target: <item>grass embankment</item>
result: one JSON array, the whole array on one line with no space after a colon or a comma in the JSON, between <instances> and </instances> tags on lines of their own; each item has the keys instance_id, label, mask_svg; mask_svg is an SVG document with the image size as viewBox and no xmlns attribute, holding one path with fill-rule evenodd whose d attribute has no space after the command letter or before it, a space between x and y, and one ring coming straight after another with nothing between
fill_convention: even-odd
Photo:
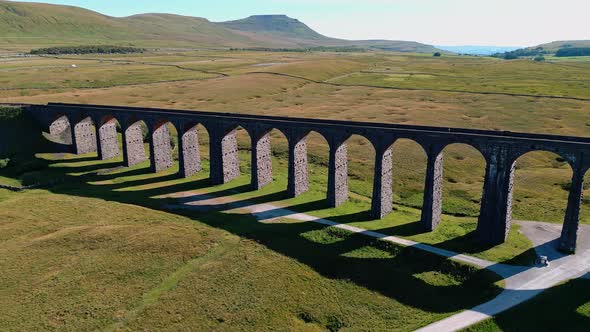
<instances>
[{"instance_id":1,"label":"grass embankment","mask_svg":"<svg viewBox=\"0 0 590 332\"><path fill-rule=\"evenodd\" d=\"M90 185L83 182L58 185L48 191L38 190L16 193L0 191L0 249L3 272L0 278L0 319L3 330L79 329L132 330L151 328L176 330L189 329L227 329L256 330L279 326L298 330L383 329L412 330L488 299L497 293L494 275L409 248L404 249L361 236L311 223L295 223L283 220L262 224L250 216L230 211L214 211L207 213L176 212L170 213L154 210L171 200L149 198L168 192L203 186L204 179L158 181L171 178L166 175L140 175L146 170L139 168L102 175L100 185ZM60 160L62 167L68 165L73 173L104 167L92 161ZM233 190L228 185L210 190ZM108 185L103 181L111 177L114 184Z\"/></svg>"}]
</instances>

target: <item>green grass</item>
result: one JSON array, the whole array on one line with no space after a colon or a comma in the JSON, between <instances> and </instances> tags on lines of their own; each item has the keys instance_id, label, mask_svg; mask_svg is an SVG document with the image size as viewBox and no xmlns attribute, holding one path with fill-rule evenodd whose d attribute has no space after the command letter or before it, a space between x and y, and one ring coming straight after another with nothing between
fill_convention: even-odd
<instances>
[{"instance_id":1,"label":"green grass","mask_svg":"<svg viewBox=\"0 0 590 332\"><path fill-rule=\"evenodd\" d=\"M501 314L491 319L464 330L470 332L513 331L559 331L563 330L572 331L587 331L590 324L590 301L587 294L590 290L590 279L575 279L551 288L540 295L525 303Z\"/></svg>"},{"instance_id":2,"label":"green grass","mask_svg":"<svg viewBox=\"0 0 590 332\"><path fill-rule=\"evenodd\" d=\"M263 224L244 214L226 211L203 213L157 211L167 200L149 198L168 191L199 186L200 179L171 180L162 187L161 178L168 178L166 174L147 176L123 176L143 168L119 171L114 185L88 185L83 182L53 186L49 191L37 190L17 194L0 192L0 251L2 255L3 274L0 278L0 315L4 330L75 329L135 330L149 328L177 330L190 329L234 329L257 330L279 325L300 330L374 328L412 330L488 299L498 293L497 276L409 248L405 249L361 236L311 223L294 223L286 220ZM60 161L76 172L95 163L71 159ZM232 189L231 185L210 189L214 191Z\"/></svg>"}]
</instances>

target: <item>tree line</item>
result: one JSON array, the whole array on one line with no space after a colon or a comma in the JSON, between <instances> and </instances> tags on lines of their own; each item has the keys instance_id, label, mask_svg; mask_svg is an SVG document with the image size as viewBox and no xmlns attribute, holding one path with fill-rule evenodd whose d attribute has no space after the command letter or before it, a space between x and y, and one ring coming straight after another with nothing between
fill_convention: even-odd
<instances>
[{"instance_id":1,"label":"tree line","mask_svg":"<svg viewBox=\"0 0 590 332\"><path fill-rule=\"evenodd\" d=\"M66 46L46 48L34 49L30 51L30 54L39 55L52 55L75 54L120 54L139 53L143 53L146 49L140 48L119 46L105 45L95 45L91 46Z\"/></svg>"},{"instance_id":2,"label":"tree line","mask_svg":"<svg viewBox=\"0 0 590 332\"><path fill-rule=\"evenodd\" d=\"M577 47L575 48L564 48L557 51L555 55L557 57L561 57L582 56L590 56L590 47Z\"/></svg>"}]
</instances>

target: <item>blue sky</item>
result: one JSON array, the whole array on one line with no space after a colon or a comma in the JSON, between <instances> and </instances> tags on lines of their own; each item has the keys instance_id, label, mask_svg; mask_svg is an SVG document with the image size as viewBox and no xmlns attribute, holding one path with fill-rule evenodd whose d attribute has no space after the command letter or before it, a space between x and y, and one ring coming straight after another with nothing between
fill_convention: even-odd
<instances>
[{"instance_id":1,"label":"blue sky","mask_svg":"<svg viewBox=\"0 0 590 332\"><path fill-rule=\"evenodd\" d=\"M113 16L122 16L150 12L161 12L203 17L216 21L221 21L241 18L256 14L285 14L299 19L317 31L327 36L350 39L378 39L411 40L438 45L474 45L529 46L556 40L577 39L590 39L590 28L588 16L590 12L590 0L379 0L165 0L54 0L38 1L28 2L44 2L79 6Z\"/></svg>"}]
</instances>

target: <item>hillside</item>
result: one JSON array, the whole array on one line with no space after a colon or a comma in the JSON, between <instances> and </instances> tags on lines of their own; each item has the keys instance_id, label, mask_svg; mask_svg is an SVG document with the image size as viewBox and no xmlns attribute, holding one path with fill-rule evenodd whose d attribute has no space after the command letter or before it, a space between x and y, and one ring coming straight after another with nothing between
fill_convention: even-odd
<instances>
[{"instance_id":1,"label":"hillside","mask_svg":"<svg viewBox=\"0 0 590 332\"><path fill-rule=\"evenodd\" d=\"M371 40L346 40L327 37L318 33L303 23L296 19L291 18L285 15L255 15L244 19L217 23L224 27L248 37L261 40L270 39L279 40L297 46L309 47L318 46L343 47L356 47L361 48L387 51L410 52L420 52L429 53L438 51L435 47L411 41Z\"/></svg>"},{"instance_id":2,"label":"hillside","mask_svg":"<svg viewBox=\"0 0 590 332\"><path fill-rule=\"evenodd\" d=\"M581 47L590 47L590 40L570 40L566 41L555 41L550 43L542 44L531 48L536 48L541 47L551 53L554 53L558 50L562 48Z\"/></svg>"},{"instance_id":3,"label":"hillside","mask_svg":"<svg viewBox=\"0 0 590 332\"><path fill-rule=\"evenodd\" d=\"M25 3L0 0L0 47L8 49L29 49L38 47L64 45L113 44L147 47L227 48L234 47L242 48L255 47L280 48L295 48L321 46L353 46L393 51L428 52L436 51L433 47L415 42L391 41L351 41L329 38L318 33L300 21L283 15L260 15L234 21L214 23L204 18L167 14L143 14L120 18L107 16L93 11L77 7L37 3Z\"/></svg>"}]
</instances>

